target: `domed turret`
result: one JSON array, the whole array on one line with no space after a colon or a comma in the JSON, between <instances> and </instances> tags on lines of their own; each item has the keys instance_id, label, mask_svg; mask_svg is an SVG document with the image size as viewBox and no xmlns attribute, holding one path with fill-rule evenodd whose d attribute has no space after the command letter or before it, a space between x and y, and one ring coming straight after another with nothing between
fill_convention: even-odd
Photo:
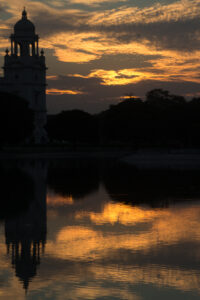
<instances>
[{"instance_id":1,"label":"domed turret","mask_svg":"<svg viewBox=\"0 0 200 300\"><path fill-rule=\"evenodd\" d=\"M14 31L15 35L20 36L26 36L35 35L35 27L33 23L29 20L27 18L27 13L24 7L24 11L22 13L22 19L17 22L14 27Z\"/></svg>"},{"instance_id":2,"label":"domed turret","mask_svg":"<svg viewBox=\"0 0 200 300\"><path fill-rule=\"evenodd\" d=\"M7 49L4 58L4 90L14 94L19 95L28 101L30 108L34 111L35 121L35 126L33 136L35 143L44 143L48 141L47 134L44 128L46 121L46 68L44 52L39 53L39 36L35 32L35 27L33 23L28 20L26 11L24 7L21 20L20 20L14 25L14 33L10 35L11 45L11 54ZM1 90L1 85L2 79L0 85Z\"/></svg>"}]
</instances>

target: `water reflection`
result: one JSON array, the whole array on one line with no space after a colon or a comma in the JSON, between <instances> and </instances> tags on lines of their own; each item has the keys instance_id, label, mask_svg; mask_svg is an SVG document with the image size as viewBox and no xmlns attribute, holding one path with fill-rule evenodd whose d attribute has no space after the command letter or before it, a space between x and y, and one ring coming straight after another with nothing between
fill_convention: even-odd
<instances>
[{"instance_id":1,"label":"water reflection","mask_svg":"<svg viewBox=\"0 0 200 300\"><path fill-rule=\"evenodd\" d=\"M30 195L26 194L26 201L22 211L15 214L4 212L5 224L5 231L0 237L0 243L5 243L5 236L8 255L5 259L5 251L0 250L0 260L1 264L0 277L6 278L5 271L10 273L10 260L15 270L16 276L6 279L13 293L7 291L6 285L0 286L0 291L4 298L19 294L19 299L23 299L20 289L15 280L16 277L23 283L24 289L29 291L27 297L31 299L129 299L198 299L200 292L200 194L200 171L191 172L181 171L143 171L118 164L92 160L88 162L84 161L71 160L58 162L52 161L48 163L37 161L18 163L6 169L7 174L15 174L11 170L17 169L16 174L24 174L29 183ZM19 198L22 193L19 187L19 193L15 190L14 200ZM18 185L23 185L24 180L20 181L18 175Z\"/></svg>"},{"instance_id":2,"label":"water reflection","mask_svg":"<svg viewBox=\"0 0 200 300\"><path fill-rule=\"evenodd\" d=\"M48 178L48 184L50 188L54 190L55 193L62 195L69 196L73 196L73 199L80 199L89 194L98 190L99 184L99 169L98 162L94 161L76 160L67 160L65 161L61 161L51 162L49 167Z\"/></svg>"},{"instance_id":3,"label":"water reflection","mask_svg":"<svg viewBox=\"0 0 200 300\"><path fill-rule=\"evenodd\" d=\"M0 188L1 186L0 201L1 199L0 219L8 218L19 213L20 214L23 210L27 210L29 206L30 202L32 202L35 196L35 190L33 181L31 177L24 169L20 167L15 163L10 163L5 162L0 164Z\"/></svg>"},{"instance_id":4,"label":"water reflection","mask_svg":"<svg viewBox=\"0 0 200 300\"><path fill-rule=\"evenodd\" d=\"M125 203L138 204L145 203L154 207L165 207L180 200L180 202L190 199L200 199L200 170L195 170L191 171L187 170L172 170L168 169L164 170L139 170L131 166L120 164L115 164L115 165L104 170L103 175L103 181L110 196L114 201L121 201Z\"/></svg>"},{"instance_id":5,"label":"water reflection","mask_svg":"<svg viewBox=\"0 0 200 300\"><path fill-rule=\"evenodd\" d=\"M3 164L1 170L1 176L4 178L2 188L7 190L9 196L8 201L4 197L2 202L4 209L2 210L5 220L5 237L7 249L7 253L11 259L12 265L15 269L16 275L23 284L24 289L27 290L30 282L37 272L37 267L40 263L40 258L41 250L43 253L46 241L46 186L47 166L45 163L38 161L32 161L30 162L15 162L10 165L8 164ZM0 195L5 197L5 192ZM7 169L5 172L5 165L7 165ZM5 203L8 202L5 210ZM14 207L18 207L17 211Z\"/></svg>"},{"instance_id":6,"label":"water reflection","mask_svg":"<svg viewBox=\"0 0 200 300\"><path fill-rule=\"evenodd\" d=\"M65 161L55 162L50 164L48 174L48 186L57 194L61 196L72 197L73 200L82 199L86 196L97 191L101 182L104 185L110 197L115 201L119 201L125 203L130 203L131 205L144 203L153 207L166 207L171 204L178 201L183 202L189 198L194 200L200 198L200 170L172 170L168 169L164 170L140 170L131 166L121 163L90 160L69 160Z\"/></svg>"}]
</instances>

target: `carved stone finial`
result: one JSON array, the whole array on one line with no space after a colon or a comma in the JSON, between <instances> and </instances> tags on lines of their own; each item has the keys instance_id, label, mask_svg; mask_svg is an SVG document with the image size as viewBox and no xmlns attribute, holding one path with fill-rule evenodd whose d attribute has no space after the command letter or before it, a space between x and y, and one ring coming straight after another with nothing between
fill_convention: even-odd
<instances>
[{"instance_id":1,"label":"carved stone finial","mask_svg":"<svg viewBox=\"0 0 200 300\"><path fill-rule=\"evenodd\" d=\"M22 13L22 19L27 19L27 14L25 6L24 9Z\"/></svg>"}]
</instances>

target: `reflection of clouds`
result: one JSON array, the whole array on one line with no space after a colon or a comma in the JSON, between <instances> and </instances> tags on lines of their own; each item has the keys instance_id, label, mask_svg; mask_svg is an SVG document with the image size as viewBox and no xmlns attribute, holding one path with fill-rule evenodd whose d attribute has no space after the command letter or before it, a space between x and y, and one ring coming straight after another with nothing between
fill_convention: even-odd
<instances>
[{"instance_id":1,"label":"reflection of clouds","mask_svg":"<svg viewBox=\"0 0 200 300\"><path fill-rule=\"evenodd\" d=\"M140 207L116 203L106 203L101 213L87 212L81 212L76 214L76 219L87 218L93 222L94 224L101 225L108 223L113 225L117 223L127 226L133 226L139 223L149 222L152 226L149 233L141 234L141 244L145 244L148 246L149 243L153 245L157 241L164 243L177 242L181 240L189 240L191 235L195 237L200 242L200 232L199 234L200 224L199 218L200 212L200 208L195 206L185 209L186 208L160 209L140 208ZM140 237L137 236L133 238L138 241L138 247L140 244ZM155 239L151 240L151 235L153 235ZM146 236L146 244L144 242Z\"/></svg>"},{"instance_id":2,"label":"reflection of clouds","mask_svg":"<svg viewBox=\"0 0 200 300\"><path fill-rule=\"evenodd\" d=\"M168 268L164 266L148 265L146 267L138 266L130 266L132 267L124 266L103 266L96 264L85 266L79 266L80 270L74 265L74 273L72 269L68 269L64 262L63 263L64 268L60 274L57 275L50 273L48 278L43 282L36 279L36 281L32 283L32 288L36 290L39 287L44 289L48 282L48 288L54 289L55 285L59 287L61 295L65 295L66 291L65 288L67 283L71 286L68 290L68 299L96 299L97 297L110 296L114 296L118 299L140 299L139 296L135 295L133 291L128 285L137 285L138 283L153 284L159 287L169 287L177 289L181 291L196 291L200 292L200 281L198 272L192 270L188 270L173 268ZM107 281L111 284L109 285L116 284L119 286L112 289L108 284L104 285ZM86 277L88 281L88 285L81 284L77 284L77 282L84 282Z\"/></svg>"},{"instance_id":3,"label":"reflection of clouds","mask_svg":"<svg viewBox=\"0 0 200 300\"><path fill-rule=\"evenodd\" d=\"M116 203L109 203L104 206L104 210L100 213L90 212L81 212L76 214L76 218L79 219L87 217L88 218L93 222L96 224L101 225L108 223L113 224L119 223L126 226L127 225L134 225L141 222L151 221L153 219L159 216L167 215L167 214L164 210L142 209L138 207L133 207L129 205L125 205L120 203L114 204Z\"/></svg>"},{"instance_id":4,"label":"reflection of clouds","mask_svg":"<svg viewBox=\"0 0 200 300\"><path fill-rule=\"evenodd\" d=\"M54 207L66 205L72 205L74 203L73 199L71 195L67 196L63 196L56 194L56 195L53 193L48 193L46 200L47 202L48 207Z\"/></svg>"},{"instance_id":5,"label":"reflection of clouds","mask_svg":"<svg viewBox=\"0 0 200 300\"><path fill-rule=\"evenodd\" d=\"M24 299L24 291L21 286L21 284L18 279L15 275L15 273L14 269L11 269L10 262L10 257L6 255L6 251L7 252L5 243L1 237L0 246L0 264L1 268L0 275L0 299L13 299L13 290L14 292L14 299L19 300ZM4 235L0 236L3 237L3 236Z\"/></svg>"},{"instance_id":6,"label":"reflection of clouds","mask_svg":"<svg viewBox=\"0 0 200 300\"><path fill-rule=\"evenodd\" d=\"M20 284L15 275L13 274L12 278L9 280L5 286L1 287L0 294L0 299L4 300L5 299L13 299L13 298L17 300L27 299L25 295L24 296L24 291L20 286Z\"/></svg>"},{"instance_id":7,"label":"reflection of clouds","mask_svg":"<svg viewBox=\"0 0 200 300\"><path fill-rule=\"evenodd\" d=\"M200 208L196 205L185 207L178 206L165 209L156 209L126 205L118 203L109 202L103 204L101 211L97 212L93 210L88 211L86 206L84 211L71 210L74 214L73 226L67 226L69 222L68 216L63 216L61 221L62 226L58 233L55 241L49 239L47 243L44 258L37 275L32 282L30 289L30 293L34 292L35 295L40 295L39 291L43 291L43 298L63 299L63 297L70 299L93 299L105 297L112 297L117 299L140 300L139 296L135 294L134 289L138 284L152 284L159 288L168 287L182 292L187 291L200 292L200 283L198 267L188 265L184 267L180 264L173 264L173 260L169 263L161 259L157 262L153 259L149 262L155 249L159 244L161 257L167 245L171 246L182 241L189 241L200 242L199 223ZM61 197L56 194L48 193L47 202L50 209L70 204L71 209L75 204L70 197ZM0 297L11 295L16 289L16 299L23 299L19 283L15 278L10 278L9 283L11 292L7 290L7 286L2 287ZM5 263L4 254L6 250L2 240L2 245L0 253L0 263L4 264L4 270L10 269L10 261ZM198 247L190 248L190 257L196 260ZM55 216L48 215L49 221L52 227L51 221ZM165 250L171 253L170 247ZM54 219L57 227L58 219ZM146 259L146 255L151 255ZM184 263L184 254L182 259Z\"/></svg>"},{"instance_id":8,"label":"reflection of clouds","mask_svg":"<svg viewBox=\"0 0 200 300\"><path fill-rule=\"evenodd\" d=\"M72 259L85 259L92 258L94 259L96 255L91 252L96 251L103 251L103 245L101 245L101 239L99 239L99 234L93 230L89 228L75 226L71 226L62 229L58 234L55 242L48 242L47 249L47 253L55 257L63 259L71 258Z\"/></svg>"},{"instance_id":9,"label":"reflection of clouds","mask_svg":"<svg viewBox=\"0 0 200 300\"><path fill-rule=\"evenodd\" d=\"M135 284L141 282L148 284L152 283L161 287L166 286L174 287L183 291L196 290L200 291L200 283L199 272L191 270L178 269L174 268L169 268L164 266L148 265L144 267L133 266L122 268L117 269L113 267L106 268L106 272L104 267L100 266L95 266L94 271L93 271L99 281L103 278L109 280L109 279L115 282L123 282Z\"/></svg>"},{"instance_id":10,"label":"reflection of clouds","mask_svg":"<svg viewBox=\"0 0 200 300\"><path fill-rule=\"evenodd\" d=\"M86 211L75 213L75 221L82 225L69 226L65 226L58 232L56 241L48 241L46 249L48 256L59 261L63 262L63 269L65 269L65 262L68 269L62 272L60 282L71 282L70 290L73 294L75 299L79 297L83 299L94 299L101 295L116 295L119 299L123 298L121 294L114 294L109 286L113 284L118 285L120 290L124 293L124 299L130 299L132 293L129 289L128 285L147 284L152 284L161 288L168 287L183 291L200 291L199 271L192 268L182 268L180 264L173 265L173 258L171 264L159 263L150 264L148 259L147 265L142 258L148 252L151 258L151 252L159 246L161 252L168 246L172 246L184 242L192 241L200 242L200 237L199 232L200 226L199 221L200 209L198 206L184 207L176 207L165 209L156 209L135 207L128 205L110 202L104 205L101 212ZM197 257L197 252L195 248L190 247L190 257ZM77 285L76 282L82 282L86 277L88 282L87 286ZM69 269L69 261L76 266ZM104 282L109 282L108 288L104 288ZM133 251L142 257L138 260L138 255L131 254ZM129 255L126 257L126 251L131 251ZM88 260L93 263L84 265ZM122 262L116 263L120 257ZM72 283L76 284L75 288ZM182 259L184 263L184 255Z\"/></svg>"},{"instance_id":11,"label":"reflection of clouds","mask_svg":"<svg viewBox=\"0 0 200 300\"><path fill-rule=\"evenodd\" d=\"M173 245L181 242L190 241L192 236L195 241L200 241L200 236L199 232L200 226L199 220L200 208L197 207L173 209L159 210L144 209L137 207L133 207L121 204L115 204L107 203L101 213L85 212L76 214L77 220L86 220L88 219L97 225L113 224L121 224L125 226L129 225L129 231L119 230L117 233L111 229L105 232L104 228L96 230L92 227L76 226L68 226L61 229L57 236L56 242L49 242L47 246L47 251L52 255L64 259L86 260L90 259L94 260L106 257L111 251L123 249L132 251L149 250L160 245ZM131 226L139 225L141 222L141 231L135 230L130 231ZM143 228L143 223L151 226Z\"/></svg>"},{"instance_id":12,"label":"reflection of clouds","mask_svg":"<svg viewBox=\"0 0 200 300\"><path fill-rule=\"evenodd\" d=\"M111 280L111 285L106 284L107 276L105 281L103 277L98 276L97 272L100 274L98 271L98 266L85 266L83 270L80 265L78 269L77 266L72 266L73 270L69 269L64 265L65 269L62 270L62 273L58 273L58 275L54 277L51 272L49 278L45 278L45 282L38 282L36 278L35 287L36 291L39 285L40 290L48 286L48 294L46 291L45 296L47 297L51 295L54 299L58 300L62 300L65 295L67 299L79 300L77 299L102 299L103 297L115 299L135 300L139 300L142 298L134 292L135 291L128 287L124 284L117 286L112 287L113 282ZM87 284L84 283L87 278ZM48 281L48 285L44 284ZM78 281L81 284L77 284ZM57 293L59 289L59 294Z\"/></svg>"},{"instance_id":13,"label":"reflection of clouds","mask_svg":"<svg viewBox=\"0 0 200 300\"><path fill-rule=\"evenodd\" d=\"M141 298L135 294L125 290L123 290L119 287L120 288L114 287L115 288L107 287L108 288L95 284L94 285L90 285L86 287L82 286L78 288L76 289L78 290L73 291L73 295L70 295L74 298L72 299L96 299L106 297L113 299L116 298L120 299L133 300L140 300ZM75 291L75 295L74 293Z\"/></svg>"},{"instance_id":14,"label":"reflection of clouds","mask_svg":"<svg viewBox=\"0 0 200 300\"><path fill-rule=\"evenodd\" d=\"M141 298L134 293L134 286L144 283L147 284L152 284L160 288L164 287L168 287L183 291L194 291L200 292L200 285L199 274L194 270L187 270L175 268L169 268L165 266L150 265L144 266L124 266L122 267L117 265L105 266L98 264L88 264L83 266L79 265L73 265L69 268L69 264L62 261L62 266L58 269L54 270L54 262L52 261L51 265L44 271L42 269L38 277L32 282L30 293L34 293L36 296L38 290L43 291L43 300L50 296L57 300L65 297L68 299L93 299L105 297L116 297L116 299L137 300ZM10 292L16 291L16 299L20 299L20 290L14 277L10 283L10 289L2 288L0 296L14 295ZM24 296L21 292L22 300ZM87 284L84 283L87 278Z\"/></svg>"}]
</instances>

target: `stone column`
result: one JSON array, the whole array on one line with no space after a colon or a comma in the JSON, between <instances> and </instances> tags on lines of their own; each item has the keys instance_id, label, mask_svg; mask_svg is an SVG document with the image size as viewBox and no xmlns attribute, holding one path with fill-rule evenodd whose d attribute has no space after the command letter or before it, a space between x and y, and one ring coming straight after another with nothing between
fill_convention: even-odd
<instances>
[{"instance_id":1,"label":"stone column","mask_svg":"<svg viewBox=\"0 0 200 300\"><path fill-rule=\"evenodd\" d=\"M14 53L16 55L18 55L18 45L16 41L15 40L14 47L15 48Z\"/></svg>"},{"instance_id":2,"label":"stone column","mask_svg":"<svg viewBox=\"0 0 200 300\"><path fill-rule=\"evenodd\" d=\"M13 55L13 38L11 41L11 55Z\"/></svg>"},{"instance_id":3,"label":"stone column","mask_svg":"<svg viewBox=\"0 0 200 300\"><path fill-rule=\"evenodd\" d=\"M35 43L32 43L32 56L35 56Z\"/></svg>"},{"instance_id":4,"label":"stone column","mask_svg":"<svg viewBox=\"0 0 200 300\"><path fill-rule=\"evenodd\" d=\"M39 50L38 39L36 43L37 43L37 56L39 56Z\"/></svg>"}]
</instances>

